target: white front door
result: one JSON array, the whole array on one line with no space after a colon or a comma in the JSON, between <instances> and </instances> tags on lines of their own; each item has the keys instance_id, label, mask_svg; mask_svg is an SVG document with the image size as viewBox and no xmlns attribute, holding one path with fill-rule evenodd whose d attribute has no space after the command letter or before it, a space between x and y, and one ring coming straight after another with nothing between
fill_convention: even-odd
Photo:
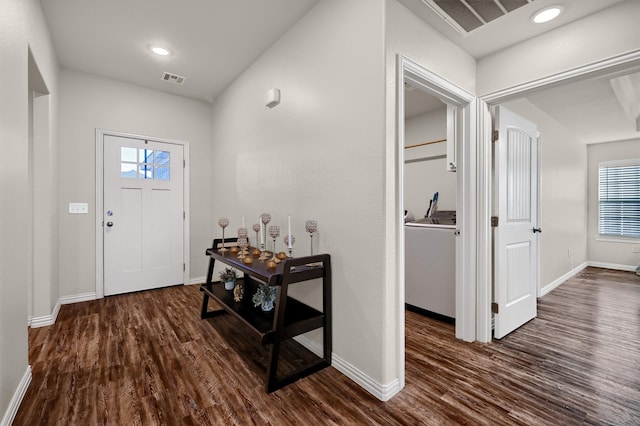
<instances>
[{"instance_id":1,"label":"white front door","mask_svg":"<svg viewBox=\"0 0 640 426\"><path fill-rule=\"evenodd\" d=\"M103 237L104 245L104 295L110 295L155 288L183 283L183 178L183 149L181 145L104 134L104 145Z\"/></svg>"},{"instance_id":2,"label":"white front door","mask_svg":"<svg viewBox=\"0 0 640 426\"><path fill-rule=\"evenodd\" d=\"M494 144L494 213L497 217L498 225L494 228L494 302L498 304L495 316L495 324L494 337L501 338L537 316L537 284L538 228L537 218L538 206L538 135L536 125L501 107L496 109L495 118L495 127L498 131L498 137Z\"/></svg>"}]
</instances>

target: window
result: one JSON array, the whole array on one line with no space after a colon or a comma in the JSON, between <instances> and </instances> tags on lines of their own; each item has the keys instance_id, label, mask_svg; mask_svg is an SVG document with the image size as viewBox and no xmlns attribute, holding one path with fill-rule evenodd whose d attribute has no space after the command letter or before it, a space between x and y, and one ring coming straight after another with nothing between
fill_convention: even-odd
<instances>
[{"instance_id":1,"label":"window","mask_svg":"<svg viewBox=\"0 0 640 426\"><path fill-rule=\"evenodd\" d=\"M134 179L138 178L143 179L170 180L170 153L166 151L157 151L146 149L140 149L128 147L121 147L121 177Z\"/></svg>"},{"instance_id":2,"label":"window","mask_svg":"<svg viewBox=\"0 0 640 426\"><path fill-rule=\"evenodd\" d=\"M603 236L628 237L640 238L640 159L606 162L599 162L599 234Z\"/></svg>"}]
</instances>

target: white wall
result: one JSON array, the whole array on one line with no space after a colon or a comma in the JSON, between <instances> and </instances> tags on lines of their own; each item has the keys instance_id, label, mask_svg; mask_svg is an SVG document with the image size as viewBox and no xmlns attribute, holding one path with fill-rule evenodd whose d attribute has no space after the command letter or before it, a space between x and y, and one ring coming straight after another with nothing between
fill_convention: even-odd
<instances>
[{"instance_id":1,"label":"white wall","mask_svg":"<svg viewBox=\"0 0 640 426\"><path fill-rule=\"evenodd\" d=\"M540 225L543 231L540 235L541 269L540 286L543 288L587 261L587 241L586 237L587 217L586 213L587 193L586 171L587 163L586 145L572 133L554 119L525 99L504 104L504 106L519 115L537 124L538 130L541 134L540 157Z\"/></svg>"},{"instance_id":2,"label":"white wall","mask_svg":"<svg viewBox=\"0 0 640 426\"><path fill-rule=\"evenodd\" d=\"M286 229L286 217L291 214L293 232L297 240L294 250L297 255L309 254L309 238L304 229L304 220L317 218L319 229L316 253L331 253L333 272L333 351L339 359L354 366L374 381L386 384L387 376L384 370L384 335L388 332L384 320L384 190L384 125L383 0L323 0L297 23L216 99L213 109L213 154L211 161L217 171L213 177L213 221L222 216L229 216L234 233L243 215L253 224L261 212L271 212L272 222ZM281 89L282 102L273 109L266 108L263 101L264 93L273 86ZM318 304L318 285L311 285L295 294L311 304Z\"/></svg>"},{"instance_id":3,"label":"white wall","mask_svg":"<svg viewBox=\"0 0 640 426\"><path fill-rule=\"evenodd\" d=\"M477 62L477 94L485 95L530 81L572 69L604 59L640 49L640 27L637 23L640 12L640 2L636 0L627 0L604 10L482 58Z\"/></svg>"},{"instance_id":4,"label":"white wall","mask_svg":"<svg viewBox=\"0 0 640 426\"><path fill-rule=\"evenodd\" d=\"M640 254L632 252L633 247L640 247L640 240L636 239L631 241L606 241L598 239L598 162L628 159L640 159L640 139L622 141L594 144L589 145L587 150L588 154L588 256L590 261L605 264L623 266L634 268L640 264Z\"/></svg>"},{"instance_id":5,"label":"white wall","mask_svg":"<svg viewBox=\"0 0 640 426\"><path fill-rule=\"evenodd\" d=\"M45 213L54 214L45 200L36 197L30 203L29 114L28 50L31 49L44 83L51 93L47 103L49 127L48 131L50 155L55 156L56 143L55 130L57 80L57 65L39 3L35 0L20 1L8 0L2 3L0 17L0 93L0 200L0 303L0 418L4 421L10 421L16 407L9 405L18 401L20 386L27 384L21 381L28 371L27 340L28 293L30 268L35 268L32 258L30 238L41 234L33 233L33 224L38 224L41 217L34 217L29 211L31 204L44 206ZM56 181L55 168L48 167L33 173L34 183L48 179L52 183L50 187L55 192ZM45 291L57 298L56 278L50 270L44 277L51 286ZM47 236L56 239L54 231Z\"/></svg>"},{"instance_id":6,"label":"white wall","mask_svg":"<svg viewBox=\"0 0 640 426\"><path fill-rule=\"evenodd\" d=\"M405 149L404 182L404 208L412 212L416 219L424 217L430 200L435 192L439 192L438 210L456 210L456 173L446 171L447 163L446 159L447 147L446 143L435 144ZM436 140L446 139L447 117L447 107L405 120L405 146Z\"/></svg>"},{"instance_id":7,"label":"white wall","mask_svg":"<svg viewBox=\"0 0 640 426\"><path fill-rule=\"evenodd\" d=\"M96 279L95 240L95 132L96 128L190 142L190 147L191 277L200 277L206 274L206 260L203 252L211 243L211 128L210 120L211 104L164 93L63 68L60 80L60 141L59 158L60 194L59 198L60 224L60 292L62 296L74 295L94 292ZM68 215L69 202L85 202L89 204L89 215Z\"/></svg>"}]
</instances>

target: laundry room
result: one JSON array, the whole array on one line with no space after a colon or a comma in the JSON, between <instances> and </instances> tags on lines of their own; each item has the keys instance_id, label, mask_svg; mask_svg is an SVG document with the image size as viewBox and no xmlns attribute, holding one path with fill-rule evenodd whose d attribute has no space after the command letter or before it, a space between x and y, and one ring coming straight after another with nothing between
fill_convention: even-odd
<instances>
[{"instance_id":1,"label":"laundry room","mask_svg":"<svg viewBox=\"0 0 640 426\"><path fill-rule=\"evenodd\" d=\"M449 127L455 122L451 117L452 108L439 99L409 84L405 84L404 168L404 181L403 188L405 215L405 295L407 309L452 323L455 317L455 249L457 176L455 172L455 163L447 152L456 141L447 139L449 114Z\"/></svg>"}]
</instances>

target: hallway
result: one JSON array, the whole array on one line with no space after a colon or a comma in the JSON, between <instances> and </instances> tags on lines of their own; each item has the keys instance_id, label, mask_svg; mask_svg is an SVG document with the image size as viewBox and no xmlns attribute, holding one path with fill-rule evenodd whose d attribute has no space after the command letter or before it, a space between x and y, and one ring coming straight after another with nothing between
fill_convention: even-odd
<instances>
[{"instance_id":1,"label":"hallway","mask_svg":"<svg viewBox=\"0 0 640 426\"><path fill-rule=\"evenodd\" d=\"M382 403L331 367L271 394L264 393L263 366L267 352L243 332L243 325L226 315L202 321L199 317L201 295L197 286L179 286L62 306L56 325L29 330L30 361L34 377L13 424L17 425L48 424L82 425L89 424L360 424L399 425L432 424L551 425L604 424L631 425L640 423L640 316L640 278L633 273L588 268L538 301L538 317L502 340L487 344L468 344L454 338L453 326L407 312L407 382L404 390L388 402ZM289 349L294 358L306 353L295 343Z\"/></svg>"}]
</instances>

